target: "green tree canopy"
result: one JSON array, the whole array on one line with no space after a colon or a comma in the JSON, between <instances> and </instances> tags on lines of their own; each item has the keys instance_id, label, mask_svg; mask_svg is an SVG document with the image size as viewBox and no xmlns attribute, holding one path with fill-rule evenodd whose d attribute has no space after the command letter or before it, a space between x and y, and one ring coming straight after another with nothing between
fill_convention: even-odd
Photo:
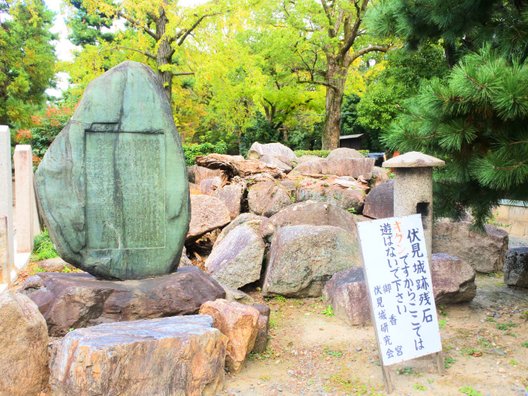
<instances>
[{"instance_id":1,"label":"green tree canopy","mask_svg":"<svg viewBox=\"0 0 528 396\"><path fill-rule=\"evenodd\" d=\"M55 54L51 42L54 38L50 30L53 18L53 14L46 8L42 0L2 0L0 6L0 124L5 124L14 128L27 127L31 122L31 115L43 105L46 99L45 90L53 85Z\"/></svg>"}]
</instances>

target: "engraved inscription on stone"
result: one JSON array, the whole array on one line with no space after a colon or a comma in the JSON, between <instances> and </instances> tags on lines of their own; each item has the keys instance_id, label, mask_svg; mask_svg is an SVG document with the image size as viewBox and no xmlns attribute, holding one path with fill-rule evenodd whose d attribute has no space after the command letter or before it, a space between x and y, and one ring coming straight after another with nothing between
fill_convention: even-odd
<instances>
[{"instance_id":1,"label":"engraved inscription on stone","mask_svg":"<svg viewBox=\"0 0 528 396\"><path fill-rule=\"evenodd\" d=\"M165 171L163 134L155 133L94 132L85 131L86 199L87 245L88 249L135 249L156 248L165 247Z\"/></svg>"}]
</instances>

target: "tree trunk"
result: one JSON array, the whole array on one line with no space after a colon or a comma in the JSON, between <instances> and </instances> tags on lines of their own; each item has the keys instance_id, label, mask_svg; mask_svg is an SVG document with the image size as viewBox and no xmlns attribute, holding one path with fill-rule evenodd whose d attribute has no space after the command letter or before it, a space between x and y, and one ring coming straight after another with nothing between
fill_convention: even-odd
<instances>
[{"instance_id":1,"label":"tree trunk","mask_svg":"<svg viewBox=\"0 0 528 396\"><path fill-rule=\"evenodd\" d=\"M158 73L164 89L169 99L170 103L172 103L172 85L173 73L169 70L163 70L165 66L170 66L172 63L172 57L174 50L172 49L170 40L165 35L168 19L163 8L161 8L159 17L156 21L156 34L160 37L160 41L156 55L156 62L158 69Z\"/></svg>"},{"instance_id":2,"label":"tree trunk","mask_svg":"<svg viewBox=\"0 0 528 396\"><path fill-rule=\"evenodd\" d=\"M330 58L328 62L328 67L326 75L326 80L329 85L326 89L326 115L322 139L322 149L327 150L331 150L339 147L341 108L343 99L347 73L347 68L340 62Z\"/></svg>"}]
</instances>

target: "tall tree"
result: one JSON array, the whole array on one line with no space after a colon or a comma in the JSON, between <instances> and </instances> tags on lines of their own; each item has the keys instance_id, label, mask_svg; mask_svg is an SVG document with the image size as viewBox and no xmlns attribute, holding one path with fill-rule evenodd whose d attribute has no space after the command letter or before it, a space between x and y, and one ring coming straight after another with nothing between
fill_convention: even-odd
<instances>
[{"instance_id":1,"label":"tall tree","mask_svg":"<svg viewBox=\"0 0 528 396\"><path fill-rule=\"evenodd\" d=\"M45 90L53 85L55 58L53 47L51 43L54 37L50 30L52 23L53 15L45 6L42 0L2 0L0 6L0 124L5 124L15 127L26 127L30 125L30 117L38 108L44 104L46 98Z\"/></svg>"},{"instance_id":2,"label":"tall tree","mask_svg":"<svg viewBox=\"0 0 528 396\"><path fill-rule=\"evenodd\" d=\"M172 98L173 77L193 74L192 71L180 70L180 60L178 56L181 48L193 34L208 18L216 16L226 12L226 7L218 2L210 3L192 9L179 7L177 0L127 0L119 1L77 0L70 3L78 10L77 14L71 21L72 26L78 27L79 16L86 14L91 16L90 20L85 20L88 28L97 28L101 33L101 28L108 26L109 20L126 22L128 28L133 30L141 36L142 46L132 45L133 46L123 45L115 37L113 42L115 50L127 51L139 53L144 56L146 61L154 65L159 75L167 95ZM80 42L84 33L82 29L74 30L74 36ZM98 33L98 38L109 38ZM145 38L149 39L148 43Z\"/></svg>"},{"instance_id":3,"label":"tall tree","mask_svg":"<svg viewBox=\"0 0 528 396\"><path fill-rule=\"evenodd\" d=\"M326 90L325 121L322 142L323 149L332 149L338 147L340 132L341 110L348 74L351 67L358 67L363 56L373 52L386 52L389 47L386 43L379 42L374 44L367 38L363 22L370 0L280 0L277 7L272 10L270 19L273 26L292 29L298 34L295 41L291 43L295 56L293 70L297 73L299 83L315 84L324 86Z\"/></svg>"}]
</instances>

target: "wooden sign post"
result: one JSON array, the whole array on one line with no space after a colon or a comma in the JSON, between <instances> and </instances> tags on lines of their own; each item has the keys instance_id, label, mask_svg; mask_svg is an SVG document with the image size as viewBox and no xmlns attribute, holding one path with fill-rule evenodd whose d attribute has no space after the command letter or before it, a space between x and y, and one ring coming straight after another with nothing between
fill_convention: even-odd
<instances>
[{"instance_id":1,"label":"wooden sign post","mask_svg":"<svg viewBox=\"0 0 528 396\"><path fill-rule=\"evenodd\" d=\"M420 214L402 217L388 218L358 223L358 230L362 251L370 305L378 343L380 356L387 392L392 392L393 387L386 367L401 362L430 354L435 354L436 363L440 373L442 369L440 353L442 348L427 251Z\"/></svg>"}]
</instances>

